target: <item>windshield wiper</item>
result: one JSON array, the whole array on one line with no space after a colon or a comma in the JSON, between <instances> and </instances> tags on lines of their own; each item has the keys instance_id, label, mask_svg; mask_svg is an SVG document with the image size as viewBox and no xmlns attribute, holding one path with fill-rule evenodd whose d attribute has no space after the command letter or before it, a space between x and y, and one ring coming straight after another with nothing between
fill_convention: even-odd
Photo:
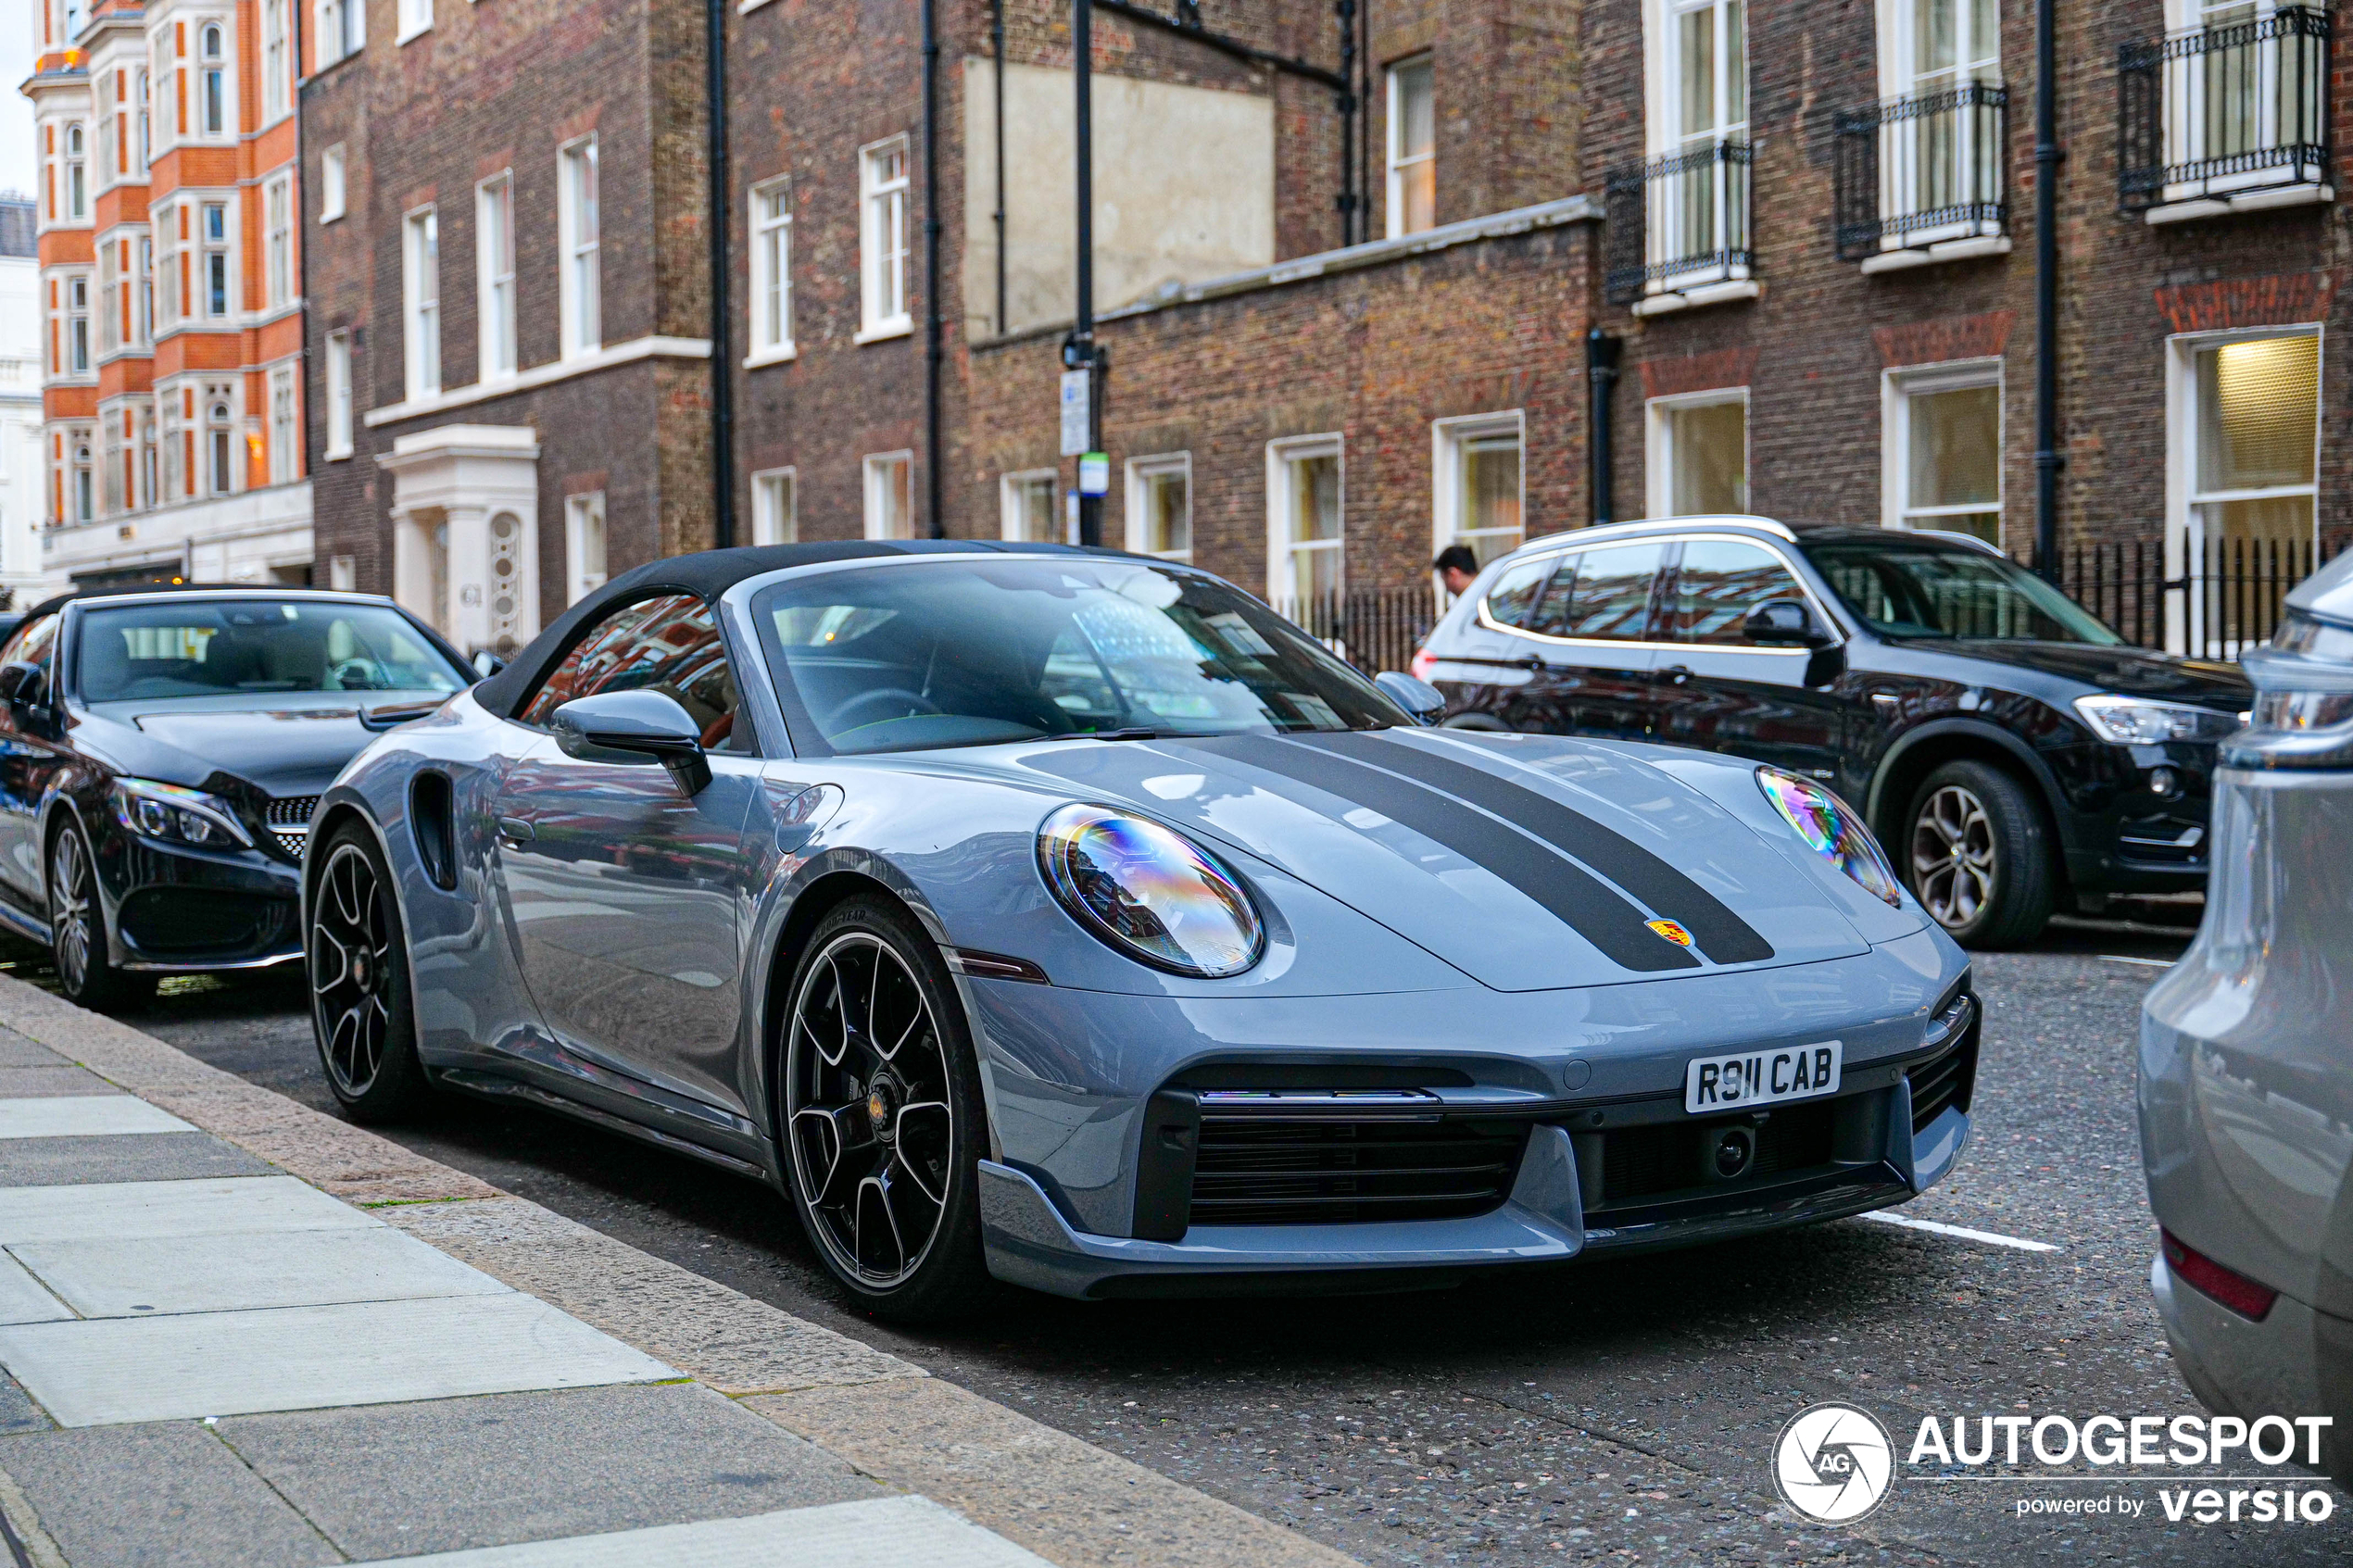
<instances>
[{"instance_id":1,"label":"windshield wiper","mask_svg":"<svg viewBox=\"0 0 2353 1568\"><path fill-rule=\"evenodd\" d=\"M1072 732L1046 736L1046 740L1058 742L1082 739L1108 741L1163 739L1166 733L1151 728L1132 727L1086 732Z\"/></svg>"}]
</instances>

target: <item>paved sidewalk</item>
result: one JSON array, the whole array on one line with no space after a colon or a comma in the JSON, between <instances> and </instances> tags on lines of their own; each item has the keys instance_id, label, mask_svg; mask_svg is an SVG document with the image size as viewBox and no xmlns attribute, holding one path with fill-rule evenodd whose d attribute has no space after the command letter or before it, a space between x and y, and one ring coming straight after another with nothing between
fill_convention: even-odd
<instances>
[{"instance_id":1,"label":"paved sidewalk","mask_svg":"<svg viewBox=\"0 0 2353 1568\"><path fill-rule=\"evenodd\" d=\"M0 975L0 1506L30 1562L44 1568L218 1564L254 1568L384 1561L497 1568L570 1565L1023 1568L1151 1563L1334 1568L1349 1559L925 1374L918 1368L681 1270L356 1128L215 1071L138 1032Z\"/></svg>"}]
</instances>

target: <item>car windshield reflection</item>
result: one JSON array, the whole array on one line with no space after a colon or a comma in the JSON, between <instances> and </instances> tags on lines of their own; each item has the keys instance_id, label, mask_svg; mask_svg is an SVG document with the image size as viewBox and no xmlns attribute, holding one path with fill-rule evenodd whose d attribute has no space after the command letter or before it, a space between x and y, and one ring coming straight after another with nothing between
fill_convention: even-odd
<instances>
[{"instance_id":1,"label":"car windshield reflection","mask_svg":"<svg viewBox=\"0 0 2353 1568\"><path fill-rule=\"evenodd\" d=\"M1883 542L1830 541L1806 546L1806 554L1843 603L1875 633L1885 637L2037 641L2118 646L2123 639L2052 585L2007 558L1967 547L1893 538Z\"/></svg>"},{"instance_id":2,"label":"car windshield reflection","mask_svg":"<svg viewBox=\"0 0 2353 1568\"><path fill-rule=\"evenodd\" d=\"M318 600L237 599L210 602L178 600L157 604L91 608L80 620L77 670L81 697L86 702L146 701L251 694L380 692L451 693L472 684L469 675L437 650L398 613L384 606Z\"/></svg>"},{"instance_id":3,"label":"car windshield reflection","mask_svg":"<svg viewBox=\"0 0 2353 1568\"><path fill-rule=\"evenodd\" d=\"M1268 608L1213 577L1136 562L1100 559L1018 560L935 561L821 573L785 582L759 596L754 607L798 746L840 753L868 753L1067 737L1114 739L1366 729L1412 722L1373 683Z\"/></svg>"}]
</instances>

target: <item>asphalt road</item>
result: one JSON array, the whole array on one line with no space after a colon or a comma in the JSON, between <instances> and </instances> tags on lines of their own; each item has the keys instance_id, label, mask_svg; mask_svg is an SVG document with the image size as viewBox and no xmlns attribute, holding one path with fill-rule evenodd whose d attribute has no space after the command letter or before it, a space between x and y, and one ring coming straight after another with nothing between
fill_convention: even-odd
<instances>
[{"instance_id":1,"label":"asphalt road","mask_svg":"<svg viewBox=\"0 0 2353 1568\"><path fill-rule=\"evenodd\" d=\"M783 1200L753 1184L545 1112L460 1101L391 1135L421 1151L733 1287L889 1349L1036 1418L1346 1550L1368 1563L2110 1562L2256 1563L2353 1561L2353 1512L2305 1527L2168 1524L2151 1485L2096 1478L1899 1485L1877 1515L1846 1531L1805 1525L1772 1499L1766 1456L1784 1421L1821 1399L1859 1404L1880 1414L1903 1449L1923 1416L2196 1412L2170 1361L2145 1283L2155 1238L2139 1170L2132 1099L2137 1000L2182 941L2149 930L2078 923L2053 931L2033 953L1982 956L1976 969L1988 1016L1972 1144L1957 1173L1904 1213L2057 1247L2038 1253L1857 1219L1665 1257L1488 1279L1444 1292L1303 1300L1082 1304L1013 1293L953 1331L902 1332L855 1314L830 1283ZM297 981L176 981L132 1022L210 1062L330 1111ZM2141 1516L2017 1517L2020 1498L2139 1499ZM0 965L40 979L44 954L11 947Z\"/></svg>"}]
</instances>

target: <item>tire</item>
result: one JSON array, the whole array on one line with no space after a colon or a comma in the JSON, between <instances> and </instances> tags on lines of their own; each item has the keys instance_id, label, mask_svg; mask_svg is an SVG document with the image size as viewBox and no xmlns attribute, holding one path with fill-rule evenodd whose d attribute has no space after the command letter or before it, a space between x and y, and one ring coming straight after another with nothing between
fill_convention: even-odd
<instances>
[{"instance_id":1,"label":"tire","mask_svg":"<svg viewBox=\"0 0 2353 1568\"><path fill-rule=\"evenodd\" d=\"M331 835L322 853L321 872L308 902L305 951L315 1036L328 1085L347 1117L361 1123L387 1123L412 1116L426 1105L432 1093L418 1054L404 934L390 872L371 834L358 823L346 823Z\"/></svg>"},{"instance_id":2,"label":"tire","mask_svg":"<svg viewBox=\"0 0 2353 1568\"><path fill-rule=\"evenodd\" d=\"M2037 799L2015 775L1984 762L1947 762L1932 771L1915 793L1906 821L1904 865L1907 883L1925 909L1958 944L1973 948L2005 948L2030 942L2042 932L2055 908L2057 887L2054 844Z\"/></svg>"},{"instance_id":3,"label":"tire","mask_svg":"<svg viewBox=\"0 0 2353 1568\"><path fill-rule=\"evenodd\" d=\"M88 840L79 822L68 818L51 838L48 866L47 896L53 955L60 989L69 1001L97 1011L113 1011L134 1006L153 997L154 978L148 974L126 972L112 962L105 910Z\"/></svg>"},{"instance_id":4,"label":"tire","mask_svg":"<svg viewBox=\"0 0 2353 1568\"><path fill-rule=\"evenodd\" d=\"M912 1323L941 1321L971 1313L991 1292L980 1236L977 1160L984 1143L985 1113L968 1027L937 949L900 905L879 895L858 895L831 910L811 934L789 989L778 1057L779 1119L794 1203L815 1250L861 1307L881 1317Z\"/></svg>"}]
</instances>

